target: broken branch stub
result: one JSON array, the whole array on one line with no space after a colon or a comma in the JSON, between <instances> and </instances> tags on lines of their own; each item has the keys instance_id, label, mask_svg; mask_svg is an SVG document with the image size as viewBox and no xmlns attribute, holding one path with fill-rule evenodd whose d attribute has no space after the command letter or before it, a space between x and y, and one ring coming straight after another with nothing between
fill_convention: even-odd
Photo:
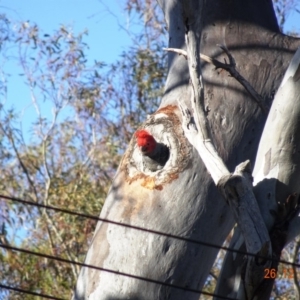
<instances>
[{"instance_id":1,"label":"broken branch stub","mask_svg":"<svg viewBox=\"0 0 300 300\"><path fill-rule=\"evenodd\" d=\"M263 280L265 269L271 266L271 261L266 258L272 258L272 248L270 238L265 224L263 220L256 200L253 192L251 171L250 162L248 161L237 166L232 176L222 178L218 186L219 189L233 211L240 230L244 238L246 246L247 252L258 256L257 257L253 256L248 257L243 279L245 287L245 292L248 297L252 297L256 289L260 285ZM267 257L263 259L260 257Z\"/></svg>"},{"instance_id":2,"label":"broken branch stub","mask_svg":"<svg viewBox=\"0 0 300 300\"><path fill-rule=\"evenodd\" d=\"M250 166L250 162L246 161L236 167L235 171L232 175L224 177L219 181L218 188L224 197L233 211L237 222L244 237L246 245L247 251L253 254L260 254L260 252L266 245L270 244L270 240L268 232L264 222L261 216L260 211L255 196L253 192L251 171ZM271 248L269 246L268 255L271 255Z\"/></svg>"}]
</instances>

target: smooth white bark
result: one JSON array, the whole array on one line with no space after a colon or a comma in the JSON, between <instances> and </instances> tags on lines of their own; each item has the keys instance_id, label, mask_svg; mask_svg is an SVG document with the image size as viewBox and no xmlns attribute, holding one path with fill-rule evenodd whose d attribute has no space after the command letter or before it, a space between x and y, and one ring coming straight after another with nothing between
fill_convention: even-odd
<instances>
[{"instance_id":1,"label":"smooth white bark","mask_svg":"<svg viewBox=\"0 0 300 300\"><path fill-rule=\"evenodd\" d=\"M258 201L266 223L269 228L273 225L273 218L269 210L276 210L277 202L281 203L285 202L288 196L294 193L300 193L300 146L298 142L300 139L300 49L297 50L287 70L280 86L275 96L261 139L253 173L255 189ZM290 226L290 235L287 242L300 232L299 222L297 217Z\"/></svg>"},{"instance_id":2,"label":"smooth white bark","mask_svg":"<svg viewBox=\"0 0 300 300\"><path fill-rule=\"evenodd\" d=\"M274 224L274 214L270 211L277 212L277 202L284 203L289 195L300 192L300 146L296 144L300 137L300 47L295 54L287 70L280 86L276 94L264 129L259 146L253 174L254 178L254 192L267 228L270 230ZM224 296L238 297L240 299L245 299L244 290L246 289L239 279L241 274L240 266L243 261L243 256L228 253L225 258L219 279L219 283L216 292ZM288 231L287 243L293 238L300 233L300 219L298 215L290 224ZM244 240L241 230L237 230L234 234L232 241L229 247L239 250L246 251L242 244ZM237 283L226 289L221 284L227 283L234 275ZM237 284L242 284L238 291ZM258 299L263 299L261 295Z\"/></svg>"},{"instance_id":3,"label":"smooth white bark","mask_svg":"<svg viewBox=\"0 0 300 300\"><path fill-rule=\"evenodd\" d=\"M212 179L197 152L190 144L183 133L181 113L177 106L179 100L189 107L191 96L188 67L186 60L174 54L169 56L169 72L166 84L166 90L159 111L150 117L141 127L151 131L157 140L170 146L170 160L164 169L153 174L145 174L139 166L140 158L136 150L135 139L132 140L121 163L101 213L101 217L124 223L182 236L217 245L221 245L233 225L232 214L213 183ZM217 249L197 245L105 223L99 221L85 263L177 285L201 289L204 284L217 253ZM231 171L238 163L254 156L265 118L258 107L253 104L240 85L226 75L217 73L211 67L203 66L202 73L204 82L206 86L204 106L216 149ZM202 15L206 24L198 37L203 39L203 52L212 57L217 57L216 44L225 41L235 49L236 59L239 67L255 81L257 77L256 72L260 70L261 76L255 84L262 93L269 94L271 88L278 85L280 76L276 73L268 74L276 62L279 74L284 67L280 58L290 55L276 50L282 40L274 26L274 18L264 17L261 23L262 27L245 23L239 16L228 16L228 22L224 23L219 17L228 9L228 2L203 1L205 11ZM82 268L77 284L75 299L95 299L99 300L120 299L147 299L198 300L198 294L100 271ZM169 30L169 47L185 49L183 10L183 5L187 1L167 0L160 0ZM262 2L263 10L269 12L269 3ZM270 40L265 50L260 50L265 40ZM248 48L249 43L255 45L259 47ZM194 19L200 16L195 9ZM252 1L246 1L251 9ZM198 0L191 0L197 6ZM229 4L239 5L236 1Z\"/></svg>"}]
</instances>

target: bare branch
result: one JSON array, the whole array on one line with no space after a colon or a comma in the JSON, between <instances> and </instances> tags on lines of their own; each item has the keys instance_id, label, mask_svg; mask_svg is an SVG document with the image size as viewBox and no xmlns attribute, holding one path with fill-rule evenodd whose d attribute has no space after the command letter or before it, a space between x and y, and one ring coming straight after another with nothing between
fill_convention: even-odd
<instances>
[{"instance_id":1,"label":"bare branch","mask_svg":"<svg viewBox=\"0 0 300 300\"><path fill-rule=\"evenodd\" d=\"M220 47L227 55L230 63L228 65L227 63L223 64L219 62L220 66L216 66L216 68L222 68L228 71L232 77L234 77L247 91L252 97L255 102L257 103L264 113L268 113L268 108L264 105L263 99L261 95L257 93L250 83L236 70L236 66L235 61L233 57L230 53L226 46L220 46Z\"/></svg>"},{"instance_id":2,"label":"bare branch","mask_svg":"<svg viewBox=\"0 0 300 300\"><path fill-rule=\"evenodd\" d=\"M200 59L210 64L213 64L216 68L217 69L221 68L225 70L241 84L247 91L251 96L256 103L257 103L264 113L268 113L268 109L264 104L262 96L258 93L255 90L252 86L236 69L236 65L235 61L233 57L225 46L219 45L220 48L225 52L228 57L229 61L229 63L223 63L215 59L201 53L200 54ZM169 48L163 48L163 50L176 53L180 55L183 55L187 60L188 58L187 51L181 49Z\"/></svg>"},{"instance_id":3,"label":"bare branch","mask_svg":"<svg viewBox=\"0 0 300 300\"><path fill-rule=\"evenodd\" d=\"M209 127L204 112L204 95L202 78L199 67L200 67L196 42L196 38L190 29L186 34L187 52L190 76L192 89L191 104L193 112L193 116L184 103L179 103L183 117L183 126L185 134L190 142L197 150L200 156L204 162L216 185L217 185L221 178L230 174L227 168L218 154L214 146L210 137Z\"/></svg>"},{"instance_id":4,"label":"bare branch","mask_svg":"<svg viewBox=\"0 0 300 300\"><path fill-rule=\"evenodd\" d=\"M198 129L200 125L197 126L198 122L195 120L195 116L192 116L190 110L186 107L184 103L178 103L182 113L183 118L183 122L182 126L185 128L185 134L189 141L195 148L199 154L205 165L210 173L216 185L217 185L223 176L230 175L230 173L225 165L223 161L219 156L210 138L205 139L201 132Z\"/></svg>"},{"instance_id":5,"label":"bare branch","mask_svg":"<svg viewBox=\"0 0 300 300\"><path fill-rule=\"evenodd\" d=\"M52 244L52 249L54 249L54 245L52 237L51 230L52 229L55 234L56 237L62 246L68 259L73 261L77 261L76 257L73 256L72 253L69 248L66 244L66 242L63 238L60 232L52 218L49 215L46 209L45 211L44 209L43 213L47 220L47 223L46 223L50 240ZM71 265L72 272L75 279L78 276L80 268L78 265ZM50 226L51 228L51 229L49 228Z\"/></svg>"},{"instance_id":6,"label":"bare branch","mask_svg":"<svg viewBox=\"0 0 300 300\"><path fill-rule=\"evenodd\" d=\"M188 59L187 52L185 50L173 48L163 48L164 51L172 52L176 53L180 55L183 55L185 59Z\"/></svg>"},{"instance_id":7,"label":"bare branch","mask_svg":"<svg viewBox=\"0 0 300 300\"><path fill-rule=\"evenodd\" d=\"M265 257L271 257L272 253L272 247L269 235L254 194L253 191L250 161L247 161L237 166L233 174L230 173L222 159L218 154L212 142L211 135L207 119L204 112L204 90L200 66L200 57L197 45L198 40L194 32L188 25L186 31L186 43L187 49L186 54L189 70L192 90L191 103L192 112L188 109L184 103L179 102L179 106L181 110L183 119L182 124L185 134L189 141L196 149L215 183L233 211L236 220L245 240L247 251ZM244 298L251 298L263 280L264 276L264 270L271 265L271 261L248 257L243 274L244 292ZM217 65L216 68L226 66L239 80L243 79L235 69L235 61L226 48L222 47L223 51L228 55L229 63L223 64L204 55L204 59L210 63ZM185 53L176 49L176 53L184 55Z\"/></svg>"},{"instance_id":8,"label":"bare branch","mask_svg":"<svg viewBox=\"0 0 300 300\"><path fill-rule=\"evenodd\" d=\"M31 199L35 202L39 201L38 200L38 193L35 186L34 182L31 177L27 168L23 162L23 161L17 147L15 139L11 130L6 130L0 122L0 127L3 133L8 139L10 141L11 145L13 148L17 158L17 160L19 163L23 171L24 172L30 187L31 187L34 195L35 196Z\"/></svg>"}]
</instances>

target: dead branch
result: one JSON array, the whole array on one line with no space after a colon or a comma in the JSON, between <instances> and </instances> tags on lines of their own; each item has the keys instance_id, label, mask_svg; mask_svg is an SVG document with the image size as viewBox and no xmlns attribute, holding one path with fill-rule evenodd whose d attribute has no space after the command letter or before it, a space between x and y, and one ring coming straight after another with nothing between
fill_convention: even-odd
<instances>
[{"instance_id":1,"label":"dead branch","mask_svg":"<svg viewBox=\"0 0 300 300\"><path fill-rule=\"evenodd\" d=\"M220 45L219 47L225 52L228 58L229 62L230 63L227 63L226 59L224 64L216 59L215 59L201 53L200 54L200 59L208 63L213 65L218 69L220 68L225 70L242 85L251 96L253 100L257 103L264 113L268 113L268 109L263 102L263 99L261 95L255 91L255 90L249 82L238 72L236 68L236 64L234 59L227 48L227 47ZM176 53L183 56L187 59L188 59L187 51L181 49L169 48L163 48L163 50Z\"/></svg>"},{"instance_id":2,"label":"dead branch","mask_svg":"<svg viewBox=\"0 0 300 300\"><path fill-rule=\"evenodd\" d=\"M186 42L187 50L185 54L183 50L175 51L186 56L188 63L192 90L191 97L191 108L193 113L189 110L185 104L179 101L179 105L183 116L182 126L186 136L190 143L195 147L212 178L234 213L236 221L240 228L245 240L247 251L254 254L265 257L271 257L272 249L270 238L255 197L253 191L251 169L249 160L236 167L235 172L231 174L216 150L211 138L208 122L204 112L204 89L202 79L197 41L194 26L187 26L186 31ZM247 259L245 271L243 275L245 288L244 297L251 299L256 289L263 280L265 268L270 266L271 262L267 260L257 259L252 256ZM226 63L226 67L230 66L234 69L235 63L233 57L229 55L223 48L229 58L229 64ZM205 56L203 57L211 63L216 61ZM218 62L218 67L222 64Z\"/></svg>"}]
</instances>

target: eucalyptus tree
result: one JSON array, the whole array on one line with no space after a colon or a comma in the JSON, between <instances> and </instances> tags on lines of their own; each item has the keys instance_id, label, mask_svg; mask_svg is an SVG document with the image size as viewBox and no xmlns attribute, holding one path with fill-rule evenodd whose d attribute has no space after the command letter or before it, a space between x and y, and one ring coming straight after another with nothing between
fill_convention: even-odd
<instances>
[{"instance_id":1,"label":"eucalyptus tree","mask_svg":"<svg viewBox=\"0 0 300 300\"><path fill-rule=\"evenodd\" d=\"M299 120L299 88L300 56L299 52L292 58L300 44L299 39L281 34L271 1L247 0L242 1L158 0L164 14L169 36L168 55L168 74L162 99L159 108L142 123L139 128L148 132L159 142L169 148L169 158L162 168L153 170L149 167L133 136L122 159L103 207L85 263L101 269L83 267L77 282L74 299L197 299L221 245L237 222L231 248L254 256L228 252L215 292L219 296L243 299L268 299L274 277L266 278L266 271L277 273L277 260L285 244L298 234L300 225L298 216L299 170L299 148L298 142Z\"/></svg>"}]
</instances>

